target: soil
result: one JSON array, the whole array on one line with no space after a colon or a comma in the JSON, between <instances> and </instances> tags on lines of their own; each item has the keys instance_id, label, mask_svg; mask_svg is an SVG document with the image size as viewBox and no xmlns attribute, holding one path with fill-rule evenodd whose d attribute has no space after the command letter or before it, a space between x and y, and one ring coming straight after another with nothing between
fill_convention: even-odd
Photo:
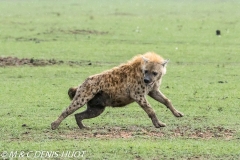
<instances>
[{"instance_id":1,"label":"soil","mask_svg":"<svg viewBox=\"0 0 240 160\"><path fill-rule=\"evenodd\" d=\"M90 65L92 64L91 61L67 61L51 59L42 59L26 58L8 57L0 57L0 67L13 66L22 66L26 65L31 66L40 66L55 65L66 64L71 66L74 65Z\"/></svg>"},{"instance_id":2,"label":"soil","mask_svg":"<svg viewBox=\"0 0 240 160\"><path fill-rule=\"evenodd\" d=\"M169 137L180 137L192 139L206 139L219 138L227 140L229 140L233 139L235 131L221 127L215 127L211 128L209 127L204 129L192 129L188 127L178 127L170 131L164 131L164 129L156 129L151 127L147 128L133 126L131 127L125 128L119 127L109 128L111 127L105 128L86 129L80 130L78 128L60 133L59 134L61 138L65 139L94 138L109 139L122 138L126 139L127 138L141 137L146 138L150 137L154 138ZM51 132L47 131L47 135L50 139L55 137L51 137Z\"/></svg>"},{"instance_id":3,"label":"soil","mask_svg":"<svg viewBox=\"0 0 240 160\"><path fill-rule=\"evenodd\" d=\"M75 34L90 35L105 35L109 33L107 32L100 31L94 30L59 30L62 32L68 34Z\"/></svg>"}]
</instances>

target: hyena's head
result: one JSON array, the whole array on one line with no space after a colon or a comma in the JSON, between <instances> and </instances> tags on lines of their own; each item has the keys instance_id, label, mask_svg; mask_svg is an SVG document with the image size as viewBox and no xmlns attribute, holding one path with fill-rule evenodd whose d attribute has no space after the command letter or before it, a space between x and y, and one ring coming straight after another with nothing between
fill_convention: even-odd
<instances>
[{"instance_id":1,"label":"hyena's head","mask_svg":"<svg viewBox=\"0 0 240 160\"><path fill-rule=\"evenodd\" d=\"M146 85L151 85L160 80L163 75L166 74L166 68L168 61L169 60L165 60L161 57L160 56L150 52L151 53L147 53L141 58L143 59L142 68L143 76L143 80Z\"/></svg>"}]
</instances>

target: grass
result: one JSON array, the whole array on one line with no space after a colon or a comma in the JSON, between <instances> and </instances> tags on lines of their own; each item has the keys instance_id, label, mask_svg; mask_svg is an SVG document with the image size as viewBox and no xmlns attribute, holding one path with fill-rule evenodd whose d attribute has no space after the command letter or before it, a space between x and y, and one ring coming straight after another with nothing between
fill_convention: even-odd
<instances>
[{"instance_id":1,"label":"grass","mask_svg":"<svg viewBox=\"0 0 240 160\"><path fill-rule=\"evenodd\" d=\"M240 59L238 43L240 39L238 29L240 24L238 20L239 10L239 1L195 1L187 0L183 2L177 1L100 1L33 1L23 0L25 1L2 1L0 7L0 57L14 56L12 57L27 58L54 59L66 61L75 61L90 60L93 65L58 65L39 67L22 66L14 67L5 66L0 68L0 106L1 110L0 119L1 136L0 141L0 157L6 152L19 151L56 151L61 153L68 151L86 151L81 159L209 159L239 159L240 153L239 140L240 136L239 119L239 75ZM155 129L147 116L138 105L134 103L124 108L109 108L99 117L83 121L92 129L82 131L78 130L73 116L69 116L55 132L50 129L50 123L68 106L70 102L67 96L67 89L82 83L87 76L106 70L123 62L138 54L143 53L150 50L170 59L167 74L163 80L161 90L185 116L180 119L175 118L164 106L150 99L149 100L160 120L167 123L167 127L160 129ZM63 159L72 157L53 157L49 158L43 156L42 159ZM222 36L214 35L217 29L221 30ZM27 159L26 154L23 158Z\"/></svg>"}]
</instances>

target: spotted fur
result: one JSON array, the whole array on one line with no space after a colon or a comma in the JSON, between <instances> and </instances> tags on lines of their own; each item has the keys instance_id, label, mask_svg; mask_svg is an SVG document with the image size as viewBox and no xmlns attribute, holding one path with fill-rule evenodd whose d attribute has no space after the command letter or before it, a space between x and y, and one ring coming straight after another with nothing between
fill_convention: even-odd
<instances>
[{"instance_id":1,"label":"spotted fur","mask_svg":"<svg viewBox=\"0 0 240 160\"><path fill-rule=\"evenodd\" d=\"M176 110L173 106L169 99L168 99L161 93L159 89L161 82L162 77L166 72L166 66L168 61L165 60L160 56L152 52L148 52L147 54L141 55L136 56L131 60L126 63L119 66L103 72L99 74L94 75L87 78L84 83L77 87L70 88L68 92L69 97L72 101L70 105L66 110L62 112L58 119L51 124L51 129L56 129L60 124L66 117L74 112L81 107L87 104L87 108L86 111L76 114L75 113L75 118L80 129L86 127L82 124L82 120L85 119L93 118L101 114L104 110L106 106L118 107L122 107L127 105L133 102L137 102L143 109L148 115L151 119L154 126L158 128L166 125L158 120L154 111L148 102L146 98L147 95L158 101L163 104L170 109L173 114L177 117L181 117L184 115Z\"/></svg>"}]
</instances>

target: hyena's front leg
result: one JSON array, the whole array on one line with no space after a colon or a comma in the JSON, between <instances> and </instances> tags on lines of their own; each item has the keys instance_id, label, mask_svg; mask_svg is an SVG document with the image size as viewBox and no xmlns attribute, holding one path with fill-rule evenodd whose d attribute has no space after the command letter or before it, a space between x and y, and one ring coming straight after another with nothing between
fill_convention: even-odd
<instances>
[{"instance_id":1,"label":"hyena's front leg","mask_svg":"<svg viewBox=\"0 0 240 160\"><path fill-rule=\"evenodd\" d=\"M184 114L176 110L169 99L162 94L159 90L154 90L150 92L149 91L149 96L163 104L168 108L170 109L174 116L179 117L183 117Z\"/></svg>"},{"instance_id":2,"label":"hyena's front leg","mask_svg":"<svg viewBox=\"0 0 240 160\"><path fill-rule=\"evenodd\" d=\"M144 111L148 114L149 118L151 118L153 124L156 128L165 127L166 125L166 124L158 120L158 118L156 116L155 112L152 108L148 102L145 98L139 98L141 99L136 99L136 102L142 107Z\"/></svg>"}]
</instances>

